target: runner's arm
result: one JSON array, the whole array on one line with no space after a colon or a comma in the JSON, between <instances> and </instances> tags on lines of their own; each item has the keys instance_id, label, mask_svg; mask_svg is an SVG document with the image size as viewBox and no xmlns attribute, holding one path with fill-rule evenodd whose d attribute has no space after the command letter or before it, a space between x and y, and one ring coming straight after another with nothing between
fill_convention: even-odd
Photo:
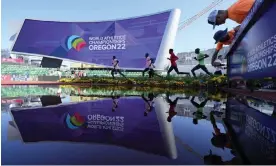
<instances>
[{"instance_id":1,"label":"runner's arm","mask_svg":"<svg viewBox=\"0 0 276 166\"><path fill-rule=\"evenodd\" d=\"M195 97L194 95L191 100L191 102L195 107L199 108L201 106L199 104L194 101Z\"/></svg>"},{"instance_id":2,"label":"runner's arm","mask_svg":"<svg viewBox=\"0 0 276 166\"><path fill-rule=\"evenodd\" d=\"M200 105L200 107L204 107L209 100L207 97Z\"/></svg>"}]
</instances>

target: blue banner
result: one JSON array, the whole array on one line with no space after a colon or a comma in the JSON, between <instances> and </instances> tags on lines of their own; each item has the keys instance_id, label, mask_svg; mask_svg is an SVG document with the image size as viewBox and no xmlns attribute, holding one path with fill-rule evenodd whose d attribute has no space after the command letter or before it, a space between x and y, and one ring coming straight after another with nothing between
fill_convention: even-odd
<instances>
[{"instance_id":1,"label":"blue banner","mask_svg":"<svg viewBox=\"0 0 276 166\"><path fill-rule=\"evenodd\" d=\"M127 68L144 68L145 58L145 53L149 53L152 58L156 58L158 54L159 49L171 12L171 11L164 12L152 15L122 20L97 22L66 22L44 21L26 19L23 25L12 49L13 52L38 55L43 56L48 56L53 58L57 58L97 64L107 66L112 66L112 57L115 56L120 60L120 67Z\"/></svg>"},{"instance_id":2,"label":"blue banner","mask_svg":"<svg viewBox=\"0 0 276 166\"><path fill-rule=\"evenodd\" d=\"M255 24L251 28L247 33L240 43L235 51L230 56L229 62L230 66L229 71L229 75L230 79L237 77L244 79L252 79L268 77L276 77L276 71L275 73L276 67L276 21L271 20L275 20L276 10L276 3L274 3Z\"/></svg>"}]
</instances>

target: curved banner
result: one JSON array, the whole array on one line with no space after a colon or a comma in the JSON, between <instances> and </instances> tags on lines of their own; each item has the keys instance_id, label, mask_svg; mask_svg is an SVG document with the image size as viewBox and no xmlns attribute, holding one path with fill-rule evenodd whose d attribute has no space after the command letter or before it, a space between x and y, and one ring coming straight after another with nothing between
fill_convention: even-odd
<instances>
[{"instance_id":1,"label":"curved banner","mask_svg":"<svg viewBox=\"0 0 276 166\"><path fill-rule=\"evenodd\" d=\"M152 58L156 58L165 30L171 12L169 11L158 14L136 18L115 21L95 22L64 22L42 21L26 19L12 49L13 52L25 53L41 55L84 62L97 64L107 66L112 66L112 56L116 56L120 63L120 67L131 68L144 68L145 53L149 53Z\"/></svg>"},{"instance_id":2,"label":"curved banner","mask_svg":"<svg viewBox=\"0 0 276 166\"><path fill-rule=\"evenodd\" d=\"M274 3L269 9L251 28L242 40L237 48L230 57L230 62L229 75L231 79L237 77L247 79L252 79L268 77L276 77L276 22L270 20L274 20L276 13L276 3Z\"/></svg>"},{"instance_id":3,"label":"curved banner","mask_svg":"<svg viewBox=\"0 0 276 166\"><path fill-rule=\"evenodd\" d=\"M110 144L128 148L160 155L167 156L168 154L166 147L166 143L163 136L162 130L160 129L158 116L154 109L145 116L143 112L147 109L145 101L140 98L120 98L119 100L114 98L113 100L110 99L86 102L74 104L25 109L19 109L11 111L22 138L24 142L53 141L65 141L91 143L95 143ZM117 106L113 105L117 102Z\"/></svg>"}]
</instances>

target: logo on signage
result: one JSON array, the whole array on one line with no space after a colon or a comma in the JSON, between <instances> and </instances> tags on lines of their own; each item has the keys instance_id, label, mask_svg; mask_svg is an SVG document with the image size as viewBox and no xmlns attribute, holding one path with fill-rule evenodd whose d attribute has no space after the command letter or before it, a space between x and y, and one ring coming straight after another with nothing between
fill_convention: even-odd
<instances>
[{"instance_id":1,"label":"logo on signage","mask_svg":"<svg viewBox=\"0 0 276 166\"><path fill-rule=\"evenodd\" d=\"M65 120L68 128L72 129L75 130L73 129L78 129L80 127L84 125L85 121L84 117L80 116L80 114L78 113L74 113L73 117L72 115L71 117L68 113Z\"/></svg>"},{"instance_id":2,"label":"logo on signage","mask_svg":"<svg viewBox=\"0 0 276 166\"><path fill-rule=\"evenodd\" d=\"M66 40L66 43L65 44L68 50L72 49L73 47L76 51L80 51L82 48L86 46L86 42L81 37L76 35L71 35L73 36L68 36Z\"/></svg>"}]
</instances>

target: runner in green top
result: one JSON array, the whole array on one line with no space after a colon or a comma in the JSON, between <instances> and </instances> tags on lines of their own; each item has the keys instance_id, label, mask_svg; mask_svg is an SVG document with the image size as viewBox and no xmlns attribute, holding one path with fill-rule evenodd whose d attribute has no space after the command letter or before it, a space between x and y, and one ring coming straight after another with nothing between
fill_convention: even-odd
<instances>
[{"instance_id":1,"label":"runner in green top","mask_svg":"<svg viewBox=\"0 0 276 166\"><path fill-rule=\"evenodd\" d=\"M204 54L200 53L200 49L198 48L196 49L195 50L196 55L197 53L197 57L193 58L198 61L199 61L199 64L194 67L191 71L194 77L196 77L195 71L199 69L202 69L206 74L211 75L211 74L206 67L204 63L204 59L210 56L206 55L208 54Z\"/></svg>"}]
</instances>

